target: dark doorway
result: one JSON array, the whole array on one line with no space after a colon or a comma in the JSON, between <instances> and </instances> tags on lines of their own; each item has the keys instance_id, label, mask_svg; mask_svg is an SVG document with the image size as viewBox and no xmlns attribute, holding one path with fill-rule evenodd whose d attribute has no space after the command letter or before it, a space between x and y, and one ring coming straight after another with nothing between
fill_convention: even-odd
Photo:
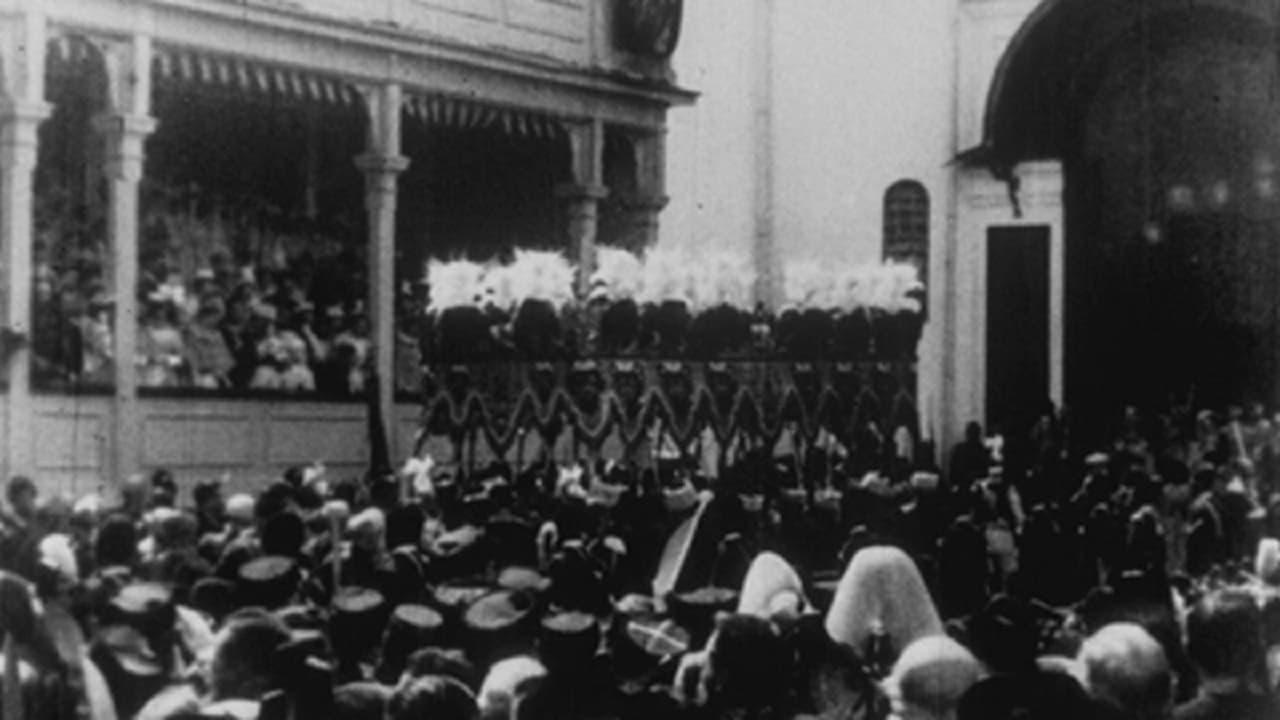
<instances>
[{"instance_id":1,"label":"dark doorway","mask_svg":"<svg viewBox=\"0 0 1280 720\"><path fill-rule=\"evenodd\" d=\"M988 230L987 267L986 405L988 426L1007 432L1029 423L1043 407L1048 397L1049 375L1048 281L1050 228L1046 226L994 227Z\"/></svg>"}]
</instances>

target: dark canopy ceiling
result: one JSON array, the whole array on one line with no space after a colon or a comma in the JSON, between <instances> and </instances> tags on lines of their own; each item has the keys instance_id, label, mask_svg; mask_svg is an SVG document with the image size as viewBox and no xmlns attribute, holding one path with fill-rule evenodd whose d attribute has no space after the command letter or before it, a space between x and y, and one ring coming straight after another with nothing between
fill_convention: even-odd
<instances>
[{"instance_id":1,"label":"dark canopy ceiling","mask_svg":"<svg viewBox=\"0 0 1280 720\"><path fill-rule=\"evenodd\" d=\"M1116 49L1136 45L1158 51L1162 46L1179 43L1190 37L1220 39L1235 43L1275 47L1279 0L1044 0L1015 36L997 68L986 106L982 145L964 153L964 159L1005 168L1022 160L1061 157L1075 145L1082 115L1092 99Z\"/></svg>"}]
</instances>

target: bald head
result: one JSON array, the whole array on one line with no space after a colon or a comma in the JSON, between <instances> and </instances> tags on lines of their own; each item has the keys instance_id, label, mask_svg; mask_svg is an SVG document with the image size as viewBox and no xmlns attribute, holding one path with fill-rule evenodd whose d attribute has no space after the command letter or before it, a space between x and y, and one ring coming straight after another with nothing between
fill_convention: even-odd
<instances>
[{"instance_id":1,"label":"bald head","mask_svg":"<svg viewBox=\"0 0 1280 720\"><path fill-rule=\"evenodd\" d=\"M1167 709L1172 697L1172 678L1169 664L1161 645L1141 626L1131 623L1113 623L1102 628L1083 643L1078 657L1083 667L1087 689L1093 697L1129 718L1160 718Z\"/></svg>"}]
</instances>

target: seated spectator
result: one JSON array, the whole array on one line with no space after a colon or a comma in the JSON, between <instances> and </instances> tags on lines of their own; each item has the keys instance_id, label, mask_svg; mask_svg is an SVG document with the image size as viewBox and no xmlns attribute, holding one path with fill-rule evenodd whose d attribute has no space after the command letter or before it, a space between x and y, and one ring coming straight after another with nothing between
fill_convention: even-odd
<instances>
[{"instance_id":1,"label":"seated spectator","mask_svg":"<svg viewBox=\"0 0 1280 720\"><path fill-rule=\"evenodd\" d=\"M142 326L138 335L138 353L140 361L138 384L145 387L176 387L181 385L187 354L179 323L177 306L161 293L153 293L142 307Z\"/></svg>"},{"instance_id":2,"label":"seated spectator","mask_svg":"<svg viewBox=\"0 0 1280 720\"><path fill-rule=\"evenodd\" d=\"M217 298L207 298L202 300L194 321L186 330L187 361L191 369L194 387L208 389L219 389L229 387L235 362L225 337L219 328L224 313L221 300Z\"/></svg>"},{"instance_id":3,"label":"seated spectator","mask_svg":"<svg viewBox=\"0 0 1280 720\"><path fill-rule=\"evenodd\" d=\"M279 336L281 344L280 352L283 364L279 379L281 389L287 392L314 392L316 388L314 375L307 362L308 353L306 344L302 337L292 331L284 331Z\"/></svg>"}]
</instances>

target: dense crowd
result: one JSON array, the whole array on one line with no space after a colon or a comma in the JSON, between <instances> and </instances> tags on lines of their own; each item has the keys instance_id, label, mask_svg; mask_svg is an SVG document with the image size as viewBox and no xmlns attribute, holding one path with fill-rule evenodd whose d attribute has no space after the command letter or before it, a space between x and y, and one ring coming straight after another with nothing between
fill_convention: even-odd
<instances>
[{"instance_id":1,"label":"dense crowd","mask_svg":"<svg viewBox=\"0 0 1280 720\"><path fill-rule=\"evenodd\" d=\"M197 388L207 390L318 394L341 397L362 393L369 354L369 323L364 306L365 286L355 269L361 262L349 249L319 247L316 251L298 254L285 261L244 265L233 263L227 253L216 253L188 273L162 258L144 267L140 284L136 361L139 386L150 388ZM38 266L34 279L33 375L39 386L109 386L113 379L112 298L106 291L100 264L86 258L76 262ZM418 389L414 374L420 362L416 337L409 333L405 389ZM413 293L405 293L402 302L411 303Z\"/></svg>"},{"instance_id":2,"label":"dense crowd","mask_svg":"<svg viewBox=\"0 0 1280 720\"><path fill-rule=\"evenodd\" d=\"M591 460L565 466L544 459L518 469L499 462L478 469L415 458L399 475L337 480L318 468L292 468L254 494L225 494L219 481L199 481L186 494L166 471L124 481L114 502L94 494L68 502L23 477L10 480L0 558L0 628L4 633L4 718L602 718L1152 718L1249 720L1280 717L1280 430L1256 408L1162 420L1127 411L1113 444L1078 459L1069 452L1066 428L1051 410L1026 434L987 437L975 424L951 454L945 476L927 467L879 467L832 441L778 455L777 448L745 447L710 474L659 453L631 464Z\"/></svg>"}]
</instances>

